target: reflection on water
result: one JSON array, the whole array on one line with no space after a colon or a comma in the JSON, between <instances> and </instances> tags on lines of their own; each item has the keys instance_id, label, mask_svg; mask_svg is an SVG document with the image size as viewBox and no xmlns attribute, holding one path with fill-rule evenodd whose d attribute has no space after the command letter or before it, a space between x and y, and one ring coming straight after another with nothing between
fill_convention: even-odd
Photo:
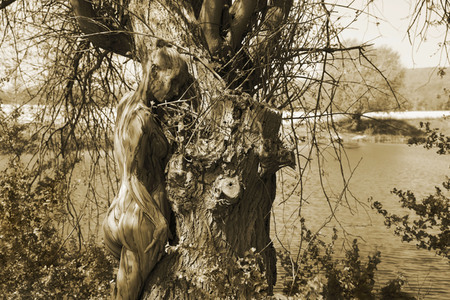
<instances>
[{"instance_id":1,"label":"reflection on water","mask_svg":"<svg viewBox=\"0 0 450 300\"><path fill-rule=\"evenodd\" d=\"M346 177L351 175L350 167L358 166L352 175L349 183L350 193L344 194L343 203L347 203L351 210L341 207L336 212L337 219L320 230L321 235L325 241L330 239L331 228L339 222L349 234L348 240L358 237L360 242L361 256L366 262L368 253L377 250L381 251L381 262L378 266L377 282L383 284L403 273L409 282L406 291L424 296L428 299L447 299L446 295L450 295L450 278L449 265L446 260L429 251L417 249L414 244L404 243L383 225L383 218L370 209L367 205L369 197L381 202L385 208L396 213L404 212L398 202L398 198L389 192L395 187L404 190L411 189L420 200L422 196L434 193L434 186L440 185L449 174L450 156L440 156L431 150L426 150L420 147L410 147L398 144L377 144L367 143L355 148L347 149L348 164L344 164ZM285 183L282 191L279 187L273 217L276 226L272 226L272 237L277 248L282 242L284 247L296 252L299 244L298 231L299 219L298 215L299 197L298 186L294 191L292 196L286 202L286 195L290 194L294 188L294 181L291 177L296 175L292 170L283 170L277 179ZM317 167L311 167L303 188L303 196L306 200L302 207L302 215L307 221L307 226L313 230L318 230L330 212L329 204L323 194L317 174ZM324 155L325 162L323 171L327 178L323 184L332 205L339 199L343 184L337 162L330 153ZM275 237L275 229L278 237L279 243ZM339 230L341 237L343 229Z\"/></svg>"}]
</instances>

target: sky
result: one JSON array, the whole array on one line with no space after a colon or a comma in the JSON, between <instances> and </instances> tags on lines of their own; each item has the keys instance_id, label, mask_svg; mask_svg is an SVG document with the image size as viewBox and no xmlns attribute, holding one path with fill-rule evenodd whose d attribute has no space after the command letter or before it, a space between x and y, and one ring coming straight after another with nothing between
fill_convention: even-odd
<instances>
[{"instance_id":1,"label":"sky","mask_svg":"<svg viewBox=\"0 0 450 300\"><path fill-rule=\"evenodd\" d=\"M445 59L445 55L438 49L438 43L443 41L445 32L444 28L429 28L426 41L422 41L420 37L416 36L410 41L407 34L407 29L410 22L415 0L374 0L367 11L369 14L361 15L356 22L351 25L349 29L344 31L342 35L343 39L356 39L360 41L367 42L376 46L387 46L395 50L400 53L402 64L407 68L414 68L448 66ZM335 13L340 14L345 13L347 17L340 20L342 24L348 24L355 15L354 11L345 10L337 7ZM352 7L362 9L369 0L355 0ZM335 1L339 4L347 3L352 1L348 0L346 1Z\"/></svg>"}]
</instances>

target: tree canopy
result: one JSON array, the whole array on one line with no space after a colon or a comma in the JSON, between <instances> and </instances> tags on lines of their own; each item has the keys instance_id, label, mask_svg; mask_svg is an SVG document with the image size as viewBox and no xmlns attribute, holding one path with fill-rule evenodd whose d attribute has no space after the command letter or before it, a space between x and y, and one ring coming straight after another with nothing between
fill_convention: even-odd
<instances>
[{"instance_id":1,"label":"tree canopy","mask_svg":"<svg viewBox=\"0 0 450 300\"><path fill-rule=\"evenodd\" d=\"M361 60L361 58L350 53L345 53L342 58L342 64L334 64L335 70L330 71L336 79L338 83L336 89L333 103L336 107L337 111L360 114L371 111L390 111L400 108L404 100L399 93L403 84L404 68L401 64L399 54L389 48L385 47L376 48L372 47L367 47L364 55L368 58Z\"/></svg>"}]
</instances>

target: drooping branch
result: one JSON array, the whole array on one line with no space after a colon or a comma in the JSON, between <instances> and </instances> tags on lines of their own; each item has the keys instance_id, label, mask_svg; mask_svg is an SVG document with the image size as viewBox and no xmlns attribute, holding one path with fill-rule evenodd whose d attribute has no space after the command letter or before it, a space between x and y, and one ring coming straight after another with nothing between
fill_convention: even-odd
<instances>
[{"instance_id":1,"label":"drooping branch","mask_svg":"<svg viewBox=\"0 0 450 300\"><path fill-rule=\"evenodd\" d=\"M72 0L70 1L81 31L84 33L86 38L96 46L130 58L133 50L133 37L123 28L114 28L102 21L102 19L98 17L90 1L82 0Z\"/></svg>"},{"instance_id":2,"label":"drooping branch","mask_svg":"<svg viewBox=\"0 0 450 300\"><path fill-rule=\"evenodd\" d=\"M347 52L353 50L358 50L361 52L359 53L364 53L366 47L370 47L374 45L372 44L368 44L359 46L343 47L335 47L337 48L331 47L321 47L323 48L316 47L318 48L310 47L305 47L293 48L294 51L298 53L311 53L324 52L332 54L332 53L339 52Z\"/></svg>"}]
</instances>

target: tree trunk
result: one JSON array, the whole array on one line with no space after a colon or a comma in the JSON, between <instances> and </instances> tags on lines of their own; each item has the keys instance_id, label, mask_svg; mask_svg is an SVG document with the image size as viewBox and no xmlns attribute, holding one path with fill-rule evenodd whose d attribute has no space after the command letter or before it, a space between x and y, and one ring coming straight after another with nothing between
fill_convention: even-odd
<instances>
[{"instance_id":1,"label":"tree trunk","mask_svg":"<svg viewBox=\"0 0 450 300\"><path fill-rule=\"evenodd\" d=\"M176 235L179 239L175 245L168 247L168 255L163 258L149 277L144 299L183 299L189 295L194 299L200 299L229 296L237 298L259 295L263 292L270 293L276 280L276 261L275 250L269 236L271 207L275 197L275 171L281 166L294 163L291 154L280 146L277 135L281 120L280 114L244 95L231 95L227 94L215 99L205 124L213 124L202 128L204 134L193 143L186 145L180 145L170 160L167 170L167 187L168 197L176 218Z\"/></svg>"},{"instance_id":2,"label":"tree trunk","mask_svg":"<svg viewBox=\"0 0 450 300\"><path fill-rule=\"evenodd\" d=\"M175 239L165 255L150 274L143 295L143 299L200 299L229 296L233 298L249 297L254 294L271 293L276 280L276 253L270 238L270 213L276 190L275 172L282 166L293 163L293 156L283 148L278 138L278 132L281 121L281 114L245 94L227 91L222 81L207 63L209 56L207 43L202 39L200 28L189 5L182 1L152 1L144 4L140 1L131 1L130 11L141 12L131 20L134 32L147 33L135 36L136 54L144 66L155 45L157 37L177 46L180 53L184 53L190 69L198 87L200 104L193 116L196 120L196 130L180 130L174 133L178 142L166 168L167 196L174 213L176 226ZM187 128L189 124L178 124L178 128Z\"/></svg>"}]
</instances>

